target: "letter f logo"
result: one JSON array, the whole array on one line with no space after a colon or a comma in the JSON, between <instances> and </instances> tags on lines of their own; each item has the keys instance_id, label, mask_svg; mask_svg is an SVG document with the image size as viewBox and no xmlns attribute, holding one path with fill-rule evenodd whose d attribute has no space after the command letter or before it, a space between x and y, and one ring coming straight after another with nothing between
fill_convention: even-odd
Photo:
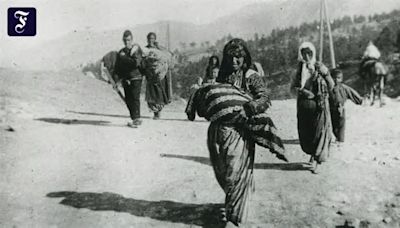
<instances>
[{"instance_id":1,"label":"letter f logo","mask_svg":"<svg viewBox=\"0 0 400 228\"><path fill-rule=\"evenodd\" d=\"M9 8L8 11L8 35L11 36L35 36L36 34L36 9L34 8L30 8L27 7L23 8Z\"/></svg>"},{"instance_id":2,"label":"letter f logo","mask_svg":"<svg viewBox=\"0 0 400 228\"><path fill-rule=\"evenodd\" d=\"M27 16L29 15L29 12L26 12L19 10L14 13L14 18L18 20L19 22L20 23L16 25L14 30L19 34L23 33L25 29L24 28L26 24L27 19L28 20Z\"/></svg>"}]
</instances>

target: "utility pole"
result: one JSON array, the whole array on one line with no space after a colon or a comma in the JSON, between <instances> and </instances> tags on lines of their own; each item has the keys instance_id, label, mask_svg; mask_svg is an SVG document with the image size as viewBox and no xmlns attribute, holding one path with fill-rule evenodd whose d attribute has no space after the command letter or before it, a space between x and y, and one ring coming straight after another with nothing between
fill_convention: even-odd
<instances>
[{"instance_id":1,"label":"utility pole","mask_svg":"<svg viewBox=\"0 0 400 228\"><path fill-rule=\"evenodd\" d=\"M170 50L170 24L171 23L167 22L167 31L166 29L167 35L167 48L169 52Z\"/></svg>"},{"instance_id":2,"label":"utility pole","mask_svg":"<svg viewBox=\"0 0 400 228\"><path fill-rule=\"evenodd\" d=\"M324 0L321 0L320 11L320 36L319 40L320 42L319 57L319 61L322 62L323 60L323 51L324 33L324 21L323 17L324 13Z\"/></svg>"},{"instance_id":3,"label":"utility pole","mask_svg":"<svg viewBox=\"0 0 400 228\"><path fill-rule=\"evenodd\" d=\"M330 54L331 58L331 62L332 68L336 68L335 56L334 51L333 40L331 30L329 17L328 12L327 5L325 0L322 0L323 2L325 14L325 16L328 32L329 40Z\"/></svg>"},{"instance_id":4,"label":"utility pole","mask_svg":"<svg viewBox=\"0 0 400 228\"><path fill-rule=\"evenodd\" d=\"M169 83L168 94L171 101L172 99L173 92L172 89L172 75L171 68L173 59L173 55L170 49L171 48L170 37L170 22L167 22L167 49L170 54L171 54L171 59L168 68L168 76L167 80L169 81L168 85Z\"/></svg>"}]
</instances>

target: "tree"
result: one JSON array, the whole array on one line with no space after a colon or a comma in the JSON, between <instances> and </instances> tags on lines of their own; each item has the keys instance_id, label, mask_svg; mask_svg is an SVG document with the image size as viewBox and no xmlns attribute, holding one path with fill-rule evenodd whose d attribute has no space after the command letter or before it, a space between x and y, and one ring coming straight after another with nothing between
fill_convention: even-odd
<instances>
[{"instance_id":1,"label":"tree","mask_svg":"<svg viewBox=\"0 0 400 228\"><path fill-rule=\"evenodd\" d=\"M255 33L254 36L254 41L257 42L259 41L259 37L258 33Z\"/></svg>"},{"instance_id":2,"label":"tree","mask_svg":"<svg viewBox=\"0 0 400 228\"><path fill-rule=\"evenodd\" d=\"M191 48L195 48L197 44L196 42L191 42L190 45Z\"/></svg>"},{"instance_id":3,"label":"tree","mask_svg":"<svg viewBox=\"0 0 400 228\"><path fill-rule=\"evenodd\" d=\"M386 26L381 32L375 42L376 46L384 53L387 54L393 52L394 48L395 41L394 40L394 35L390 29Z\"/></svg>"},{"instance_id":4,"label":"tree","mask_svg":"<svg viewBox=\"0 0 400 228\"><path fill-rule=\"evenodd\" d=\"M358 16L354 16L354 23L358 23L357 24L366 22L366 17L362 15Z\"/></svg>"},{"instance_id":5,"label":"tree","mask_svg":"<svg viewBox=\"0 0 400 228\"><path fill-rule=\"evenodd\" d=\"M180 45L184 51L186 49L187 45L185 42L180 42Z\"/></svg>"}]
</instances>

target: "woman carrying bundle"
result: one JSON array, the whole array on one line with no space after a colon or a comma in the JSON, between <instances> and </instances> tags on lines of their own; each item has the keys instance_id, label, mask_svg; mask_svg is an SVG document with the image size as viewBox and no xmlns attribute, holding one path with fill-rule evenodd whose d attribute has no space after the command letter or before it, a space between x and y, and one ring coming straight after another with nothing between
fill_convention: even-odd
<instances>
[{"instance_id":1,"label":"woman carrying bundle","mask_svg":"<svg viewBox=\"0 0 400 228\"><path fill-rule=\"evenodd\" d=\"M154 119L160 119L161 115L161 112L165 105L171 102L171 95L169 90L170 86L170 82L168 73L170 62L172 57L168 51L158 45L158 43L156 40L156 33L150 32L147 36L147 40L148 44L145 49L146 55L143 61L142 65L142 69L143 73L146 77L146 100L149 108L154 114Z\"/></svg>"},{"instance_id":2,"label":"woman carrying bundle","mask_svg":"<svg viewBox=\"0 0 400 228\"><path fill-rule=\"evenodd\" d=\"M216 85L212 84L201 88L197 91L189 102L186 111L189 119L193 120L196 112L199 116L204 117L211 122L208 131L208 147L210 154L210 159L218 182L226 194L225 203L225 211L227 223L227 227L239 226L245 222L247 213L250 195L254 190L253 171L255 147L255 143L267 148L279 158L286 161L282 141L276 134L276 129L272 121L265 112L270 105L270 101L267 95L266 87L262 79L256 71L249 69L252 63L250 54L243 39L233 39L226 44L223 51L223 57Z\"/></svg>"},{"instance_id":3,"label":"woman carrying bundle","mask_svg":"<svg viewBox=\"0 0 400 228\"><path fill-rule=\"evenodd\" d=\"M292 92L297 93L297 108L298 130L300 144L303 151L311 156L310 161L312 173L317 173L317 165L327 160L329 153L330 145L332 138L332 133L331 118L329 108L329 100L328 102L329 92L334 88L334 82L327 68L321 63L316 63L316 53L314 45L309 42L305 42L300 45L298 53L299 65L297 73L291 85Z\"/></svg>"}]
</instances>

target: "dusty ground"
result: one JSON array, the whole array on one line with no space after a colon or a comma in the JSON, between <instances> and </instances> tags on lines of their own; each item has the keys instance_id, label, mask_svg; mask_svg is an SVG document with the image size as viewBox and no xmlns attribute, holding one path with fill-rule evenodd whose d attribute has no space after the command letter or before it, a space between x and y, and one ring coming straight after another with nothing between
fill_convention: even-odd
<instances>
[{"instance_id":1,"label":"dusty ground","mask_svg":"<svg viewBox=\"0 0 400 228\"><path fill-rule=\"evenodd\" d=\"M201 120L194 122L185 121L183 102L176 102L168 107L160 121L150 119L151 115L143 105L144 125L138 129L125 128L127 110L107 84L83 76L78 72L30 72L0 69L0 137L0 227L216 227L218 206L223 202L224 196L215 179L209 163L206 141L207 122ZM303 167L302 163L308 160L298 147L294 100L274 101L271 113L285 141L291 163L282 164L264 149L258 147L255 172L256 192L252 201L251 226L260 227L342 227L346 221L366 227L400 227L400 102L392 100L383 108L347 105L348 122L346 144L340 147L333 146L330 161L322 166L320 175L313 175Z\"/></svg>"}]
</instances>

